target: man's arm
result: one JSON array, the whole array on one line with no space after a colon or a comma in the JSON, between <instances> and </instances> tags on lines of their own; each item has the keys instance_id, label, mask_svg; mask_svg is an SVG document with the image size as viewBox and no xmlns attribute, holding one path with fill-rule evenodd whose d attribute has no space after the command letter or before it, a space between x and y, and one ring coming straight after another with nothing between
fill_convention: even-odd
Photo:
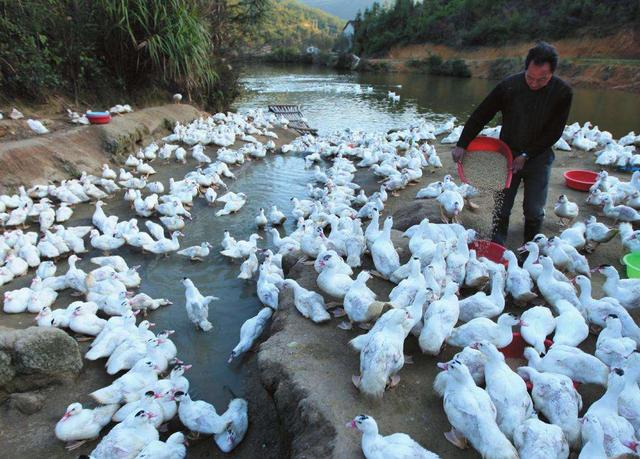
<instances>
[{"instance_id":1,"label":"man's arm","mask_svg":"<svg viewBox=\"0 0 640 459\"><path fill-rule=\"evenodd\" d=\"M572 100L572 92L570 88L558 101L554 107L552 116L547 122L543 129L541 136L538 138L525 150L530 158L532 158L541 154L553 146L561 136L563 132L568 119Z\"/></svg>"},{"instance_id":2,"label":"man's arm","mask_svg":"<svg viewBox=\"0 0 640 459\"><path fill-rule=\"evenodd\" d=\"M503 105L503 89L502 84L498 84L484 100L480 104L475 110L469 118L466 123L457 145L459 147L466 149L471 141L475 138L486 125L493 119L497 112L501 110Z\"/></svg>"}]
</instances>

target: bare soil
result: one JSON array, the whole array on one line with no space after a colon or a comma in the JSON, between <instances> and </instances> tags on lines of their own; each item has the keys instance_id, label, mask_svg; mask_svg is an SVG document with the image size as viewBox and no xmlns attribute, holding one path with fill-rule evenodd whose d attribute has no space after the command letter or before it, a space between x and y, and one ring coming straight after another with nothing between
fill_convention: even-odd
<instances>
[{"instance_id":1,"label":"bare soil","mask_svg":"<svg viewBox=\"0 0 640 459\"><path fill-rule=\"evenodd\" d=\"M564 65L558 69L558 75L576 87L598 87L638 92L640 87L640 33L636 30L630 29L621 31L614 35L599 38L585 37L558 40L553 42L561 57ZM407 62L413 59L424 59L436 54L444 59L463 59L469 67L473 77L489 78L491 74L491 66L498 58L523 59L533 42L523 42L494 47L454 48L444 45L427 43L393 47L384 59L374 59L370 61L389 64L390 71L413 71Z\"/></svg>"},{"instance_id":2,"label":"bare soil","mask_svg":"<svg viewBox=\"0 0 640 459\"><path fill-rule=\"evenodd\" d=\"M64 128L50 133L18 140L0 142L0 192L14 189L21 185L30 186L34 184L48 183L79 176L81 172L97 173L105 162L115 166L115 160L123 156L126 151L132 151L141 146L152 137L165 135L176 121L184 121L196 118L200 113L195 107L184 104L170 104L164 106L148 108L114 118L110 123L105 125L73 126L65 125ZM4 123L27 123L23 120L0 120L0 127Z\"/></svg>"}]
</instances>

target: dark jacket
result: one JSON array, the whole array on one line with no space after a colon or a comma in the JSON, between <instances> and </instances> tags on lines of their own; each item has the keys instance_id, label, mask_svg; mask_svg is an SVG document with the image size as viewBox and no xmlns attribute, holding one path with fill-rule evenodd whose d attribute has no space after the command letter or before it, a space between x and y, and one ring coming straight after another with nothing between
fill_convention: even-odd
<instances>
[{"instance_id":1,"label":"dark jacket","mask_svg":"<svg viewBox=\"0 0 640 459\"><path fill-rule=\"evenodd\" d=\"M561 136L569 115L572 98L572 91L570 86L562 80L554 76L546 86L536 91L531 90L525 80L524 71L502 80L474 111L466 123L457 145L465 148L495 116L497 112L502 112L502 126L500 137L511 149L515 157L524 152L531 158L551 152L551 148Z\"/></svg>"}]
</instances>

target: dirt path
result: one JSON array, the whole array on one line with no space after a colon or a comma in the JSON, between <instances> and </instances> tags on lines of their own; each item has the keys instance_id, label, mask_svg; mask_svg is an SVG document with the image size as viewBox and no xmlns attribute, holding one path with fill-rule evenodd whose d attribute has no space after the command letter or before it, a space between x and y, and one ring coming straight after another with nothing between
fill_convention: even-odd
<instances>
[{"instance_id":1,"label":"dirt path","mask_svg":"<svg viewBox=\"0 0 640 459\"><path fill-rule=\"evenodd\" d=\"M166 135L176 121L184 122L198 117L200 113L195 107L184 104L170 104L162 106L143 109L126 115L115 117L110 124L73 127L26 139L0 142L0 192L13 189L21 185L30 186L37 183L46 183L79 176L81 171L97 173L105 162L115 165L115 157L122 156L125 151L133 151L154 136Z\"/></svg>"}]
</instances>

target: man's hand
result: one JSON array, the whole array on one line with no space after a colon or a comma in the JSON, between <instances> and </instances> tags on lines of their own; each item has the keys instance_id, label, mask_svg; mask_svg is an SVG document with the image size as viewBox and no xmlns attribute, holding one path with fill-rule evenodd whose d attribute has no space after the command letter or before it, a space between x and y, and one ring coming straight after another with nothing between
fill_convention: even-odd
<instances>
[{"instance_id":1,"label":"man's hand","mask_svg":"<svg viewBox=\"0 0 640 459\"><path fill-rule=\"evenodd\" d=\"M512 172L515 174L522 170L527 160L525 156L518 156L513 160L512 165Z\"/></svg>"},{"instance_id":2,"label":"man's hand","mask_svg":"<svg viewBox=\"0 0 640 459\"><path fill-rule=\"evenodd\" d=\"M463 158L465 153L465 149L461 147L457 146L453 148L451 153L453 158L454 162L458 163L461 162Z\"/></svg>"}]
</instances>

